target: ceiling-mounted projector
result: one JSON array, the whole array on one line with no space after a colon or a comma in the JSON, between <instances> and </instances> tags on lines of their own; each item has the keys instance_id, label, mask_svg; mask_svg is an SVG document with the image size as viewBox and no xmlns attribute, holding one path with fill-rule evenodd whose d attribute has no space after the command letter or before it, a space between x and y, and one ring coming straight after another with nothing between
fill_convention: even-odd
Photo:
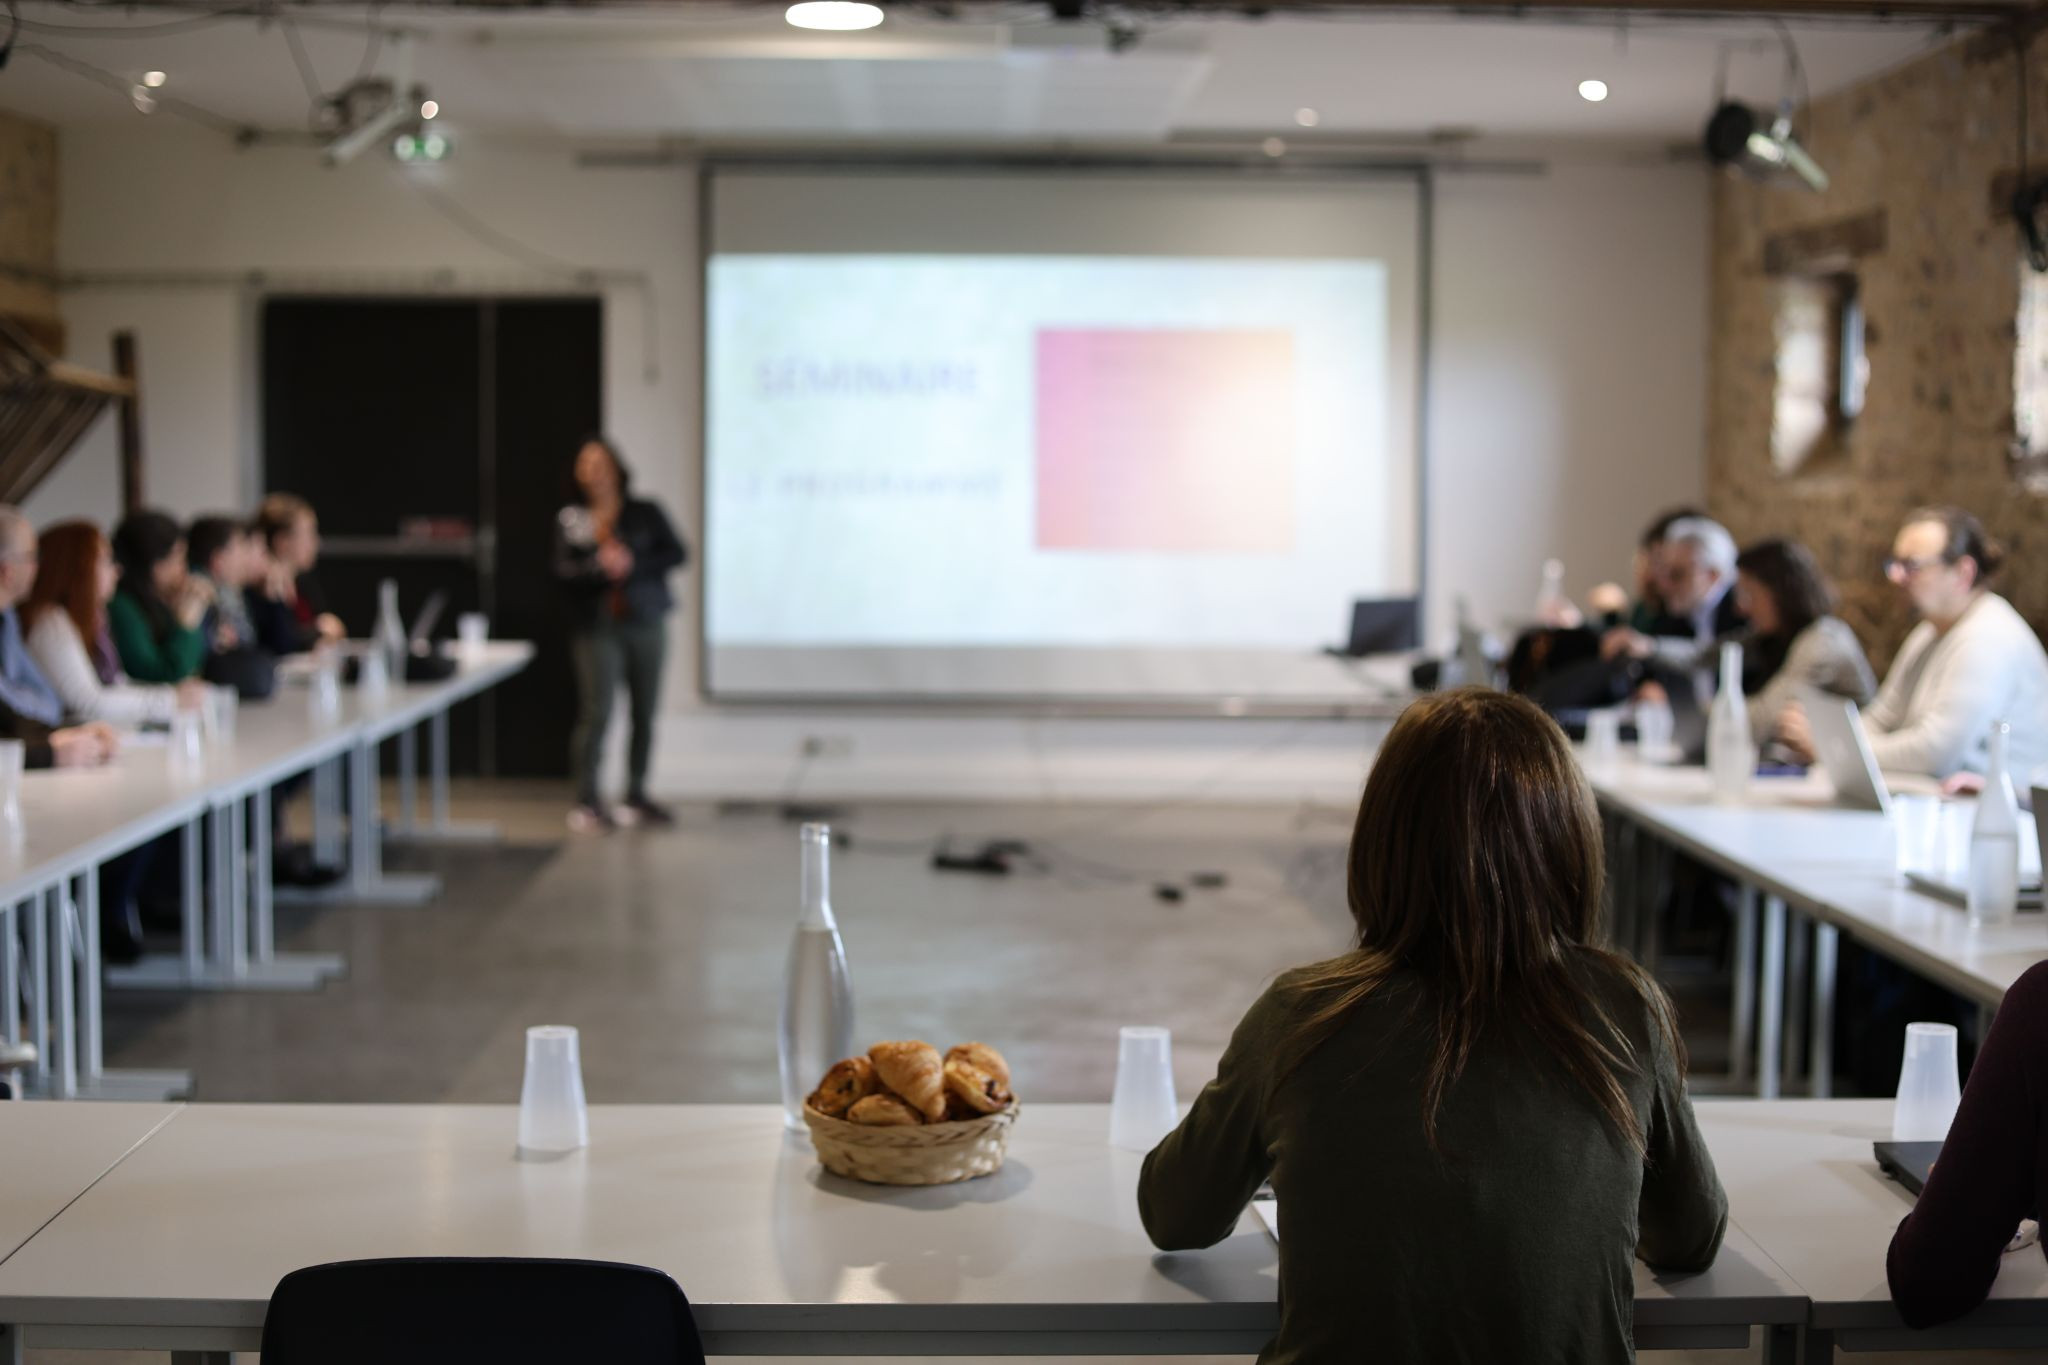
<instances>
[{"instance_id":1,"label":"ceiling-mounted projector","mask_svg":"<svg viewBox=\"0 0 2048 1365\"><path fill-rule=\"evenodd\" d=\"M1815 193L1826 191L1830 177L1794 138L1789 109L1782 109L1772 119L1747 105L1731 101L1720 103L1709 120L1704 137L1706 154L1714 164L1735 168L1754 178L1763 179L1788 174L1796 177Z\"/></svg>"}]
</instances>

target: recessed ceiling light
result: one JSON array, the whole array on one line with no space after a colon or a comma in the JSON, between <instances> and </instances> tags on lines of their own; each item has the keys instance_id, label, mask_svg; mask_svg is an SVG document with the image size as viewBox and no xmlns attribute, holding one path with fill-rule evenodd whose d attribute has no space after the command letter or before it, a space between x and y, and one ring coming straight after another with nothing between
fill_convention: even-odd
<instances>
[{"instance_id":1,"label":"recessed ceiling light","mask_svg":"<svg viewBox=\"0 0 2048 1365\"><path fill-rule=\"evenodd\" d=\"M1277 158L1285 154L1286 150L1286 144L1283 139L1276 137L1268 137L1261 144L1261 151L1268 157Z\"/></svg>"},{"instance_id":2,"label":"recessed ceiling light","mask_svg":"<svg viewBox=\"0 0 2048 1365\"><path fill-rule=\"evenodd\" d=\"M1609 93L1609 88L1605 82L1597 79L1591 79L1580 82L1577 88L1580 96L1587 101L1597 103L1605 100Z\"/></svg>"},{"instance_id":3,"label":"recessed ceiling light","mask_svg":"<svg viewBox=\"0 0 2048 1365\"><path fill-rule=\"evenodd\" d=\"M426 99L420 105L420 117L424 120L431 120L438 116L440 108L437 102L431 99Z\"/></svg>"},{"instance_id":4,"label":"recessed ceiling light","mask_svg":"<svg viewBox=\"0 0 2048 1365\"><path fill-rule=\"evenodd\" d=\"M872 28L883 22L884 14L878 5L857 0L804 0L789 7L785 15L787 22L799 28L833 31L854 31Z\"/></svg>"},{"instance_id":5,"label":"recessed ceiling light","mask_svg":"<svg viewBox=\"0 0 2048 1365\"><path fill-rule=\"evenodd\" d=\"M167 82L167 74L162 71L153 70L145 73L142 78L142 84L147 87L153 89L162 87Z\"/></svg>"},{"instance_id":6,"label":"recessed ceiling light","mask_svg":"<svg viewBox=\"0 0 2048 1365\"><path fill-rule=\"evenodd\" d=\"M1295 114L1295 122L1300 126L1306 128L1313 128L1319 124L1320 118L1318 111L1312 108L1303 107L1297 110Z\"/></svg>"},{"instance_id":7,"label":"recessed ceiling light","mask_svg":"<svg viewBox=\"0 0 2048 1365\"><path fill-rule=\"evenodd\" d=\"M138 112L146 115L154 112L157 107L157 100L143 85L131 86L130 94L131 102Z\"/></svg>"}]
</instances>

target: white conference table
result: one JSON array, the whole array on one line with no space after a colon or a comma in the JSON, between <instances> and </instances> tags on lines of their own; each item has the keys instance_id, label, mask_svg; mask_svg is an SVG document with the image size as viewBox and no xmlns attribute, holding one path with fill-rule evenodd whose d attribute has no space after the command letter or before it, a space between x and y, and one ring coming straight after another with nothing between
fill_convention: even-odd
<instances>
[{"instance_id":1,"label":"white conference table","mask_svg":"<svg viewBox=\"0 0 2048 1365\"><path fill-rule=\"evenodd\" d=\"M1891 1100L1755 1102L1701 1100L1694 1107L1731 1202L1731 1220L1758 1243L1811 1300L1807 1361L1828 1360L1834 1347L1854 1351L2048 1347L2048 1261L2038 1245L2005 1255L1987 1304L1952 1323L1920 1332L1904 1327L1890 1301L1884 1259L1893 1231L1912 1206L1912 1196L1875 1166L1871 1143L1890 1138Z\"/></svg>"},{"instance_id":2,"label":"white conference table","mask_svg":"<svg viewBox=\"0 0 2048 1365\"><path fill-rule=\"evenodd\" d=\"M391 686L377 698L344 689L335 707L318 708L304 687L281 686L272 700L240 708L233 738L207 742L196 761L178 757L162 740L131 742L107 768L32 773L23 779L20 826L11 840L0 836L0 1037L18 1042L25 999L39 1086L60 1097L158 1098L189 1089L190 1077L174 1072L110 1073L102 1065L97 873L102 864L174 830L183 830L185 912L183 950L105 973L113 986L180 989L308 989L344 969L339 956L275 953L272 905L270 791L277 782L309 770L331 772L345 759L356 773L347 897L374 900L385 887L378 836L376 756L380 743L426 722L436 730L433 771L438 814L445 815L447 713L452 707L524 669L534 652L525 642L492 642L480 650L455 652L456 672L442 681ZM414 774L405 772L400 803L410 810ZM17 950L14 919L24 918L26 959Z\"/></svg>"},{"instance_id":3,"label":"white conference table","mask_svg":"<svg viewBox=\"0 0 2048 1365\"><path fill-rule=\"evenodd\" d=\"M805 1138L784 1134L777 1106L594 1106L590 1148L550 1162L514 1159L515 1107L189 1105L0 1266L0 1321L22 1325L31 1345L170 1350L203 1362L256 1347L271 1288L296 1267L354 1257L472 1255L583 1257L652 1265L672 1274L690 1298L710 1354L1253 1354L1277 1328L1277 1247L1251 1214L1219 1246L1196 1253L1157 1253L1138 1222L1134 1192L1142 1157L1107 1145L1108 1106L1026 1106L1001 1173L956 1185L914 1190L867 1186L822 1173ZM1741 1347L1762 1323L1780 1361L1806 1317L1806 1296L1743 1232L1734 1229L1717 1265L1705 1274L1661 1277L1637 1266L1636 1340L1650 1347ZM0 1105L0 1147L11 1113Z\"/></svg>"},{"instance_id":4,"label":"white conference table","mask_svg":"<svg viewBox=\"0 0 2048 1365\"><path fill-rule=\"evenodd\" d=\"M1600 803L1633 830L1647 834L1734 880L1742 891L1737 915L1731 1049L1738 1078L1746 1076L1752 1048L1751 1005L1757 1007L1754 1046L1758 1094L1773 1099L1779 1087L1784 1024L1788 911L1814 922L1809 1001L1808 1075L1817 1095L1826 1097L1832 1066L1832 1020L1839 933L1846 932L1864 946L1993 1011L2017 975L2048 956L2048 925L2039 914L2023 913L2008 925L1973 929L1959 905L1900 885L1890 822L1881 813L1837 808L1825 776L1759 777L1739 806L1718 804L1704 768L1648 764L1626 755L1617 763L1586 767ZM1638 896L1631 856L1617 872L1618 895Z\"/></svg>"}]
</instances>

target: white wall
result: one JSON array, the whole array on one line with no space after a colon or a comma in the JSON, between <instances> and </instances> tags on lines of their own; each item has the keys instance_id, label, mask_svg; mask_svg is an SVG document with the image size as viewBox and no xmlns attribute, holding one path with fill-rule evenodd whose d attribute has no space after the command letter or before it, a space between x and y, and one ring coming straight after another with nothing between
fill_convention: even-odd
<instances>
[{"instance_id":1,"label":"white wall","mask_svg":"<svg viewBox=\"0 0 2048 1365\"><path fill-rule=\"evenodd\" d=\"M1573 590L1625 573L1636 530L1655 508L1701 494L1706 335L1707 179L1698 168L1563 164L1544 177L1444 177L1438 193L1428 555L1430 632L1441 643L1459 592L1485 621L1525 615L1545 556L1563 557ZM459 290L564 287L452 226L389 160L375 155L330 172L305 148L235 149L203 132L155 121L64 130L61 140L60 263L67 272L265 272L269 287L422 289L431 271ZM798 737L809 732L851 738L854 756L817 763L805 775L807 792L1139 797L1179 790L1223 766L1231 775L1202 795L1351 799L1374 731L1354 723L1290 728L1278 743L1269 722L1103 722L707 711L695 698L694 622L684 621L675 642L658 786L677 793L774 794L788 778ZM656 341L648 350L639 288L606 287L606 424L631 454L644 484L694 529L698 454L695 176L685 168L579 170L571 146L499 143L471 137L430 177L437 190L526 247L588 267L645 273L656 308ZM256 494L253 306L263 286L171 281L69 290L63 299L76 361L104 366L115 327L138 332L150 500L178 513L250 505ZM37 520L81 514L110 520L118 508L113 434L108 423L28 505Z\"/></svg>"}]
</instances>

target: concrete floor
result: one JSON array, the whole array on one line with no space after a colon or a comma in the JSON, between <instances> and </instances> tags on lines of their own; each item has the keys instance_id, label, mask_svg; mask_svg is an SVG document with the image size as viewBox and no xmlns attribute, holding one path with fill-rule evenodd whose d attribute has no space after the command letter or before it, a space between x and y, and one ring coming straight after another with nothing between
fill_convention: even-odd
<instances>
[{"instance_id":1,"label":"concrete floor","mask_svg":"<svg viewBox=\"0 0 2048 1365\"><path fill-rule=\"evenodd\" d=\"M431 907L280 909L280 947L345 953L350 975L313 995L108 996L108 1064L191 1068L201 1100L516 1101L528 1024L577 1025L591 1102L770 1101L776 1099L775 1020L797 893L797 836L769 810L682 809L677 830L569 837L555 792L502 786L459 793L459 815L500 820L509 838L503 846L393 855L392 865L430 867L447 876L447 896ZM1338 951L1349 927L1341 888L1350 810L1190 806L1169 809L866 805L838 822L853 842L835 853L833 897L851 962L859 1038L988 1039L1009 1054L1022 1096L1041 1101L1107 1101L1120 1023L1164 1024L1173 1030L1178 1084L1184 1097L1204 1083L1240 1014L1278 969ZM934 873L925 860L937 836L967 846L995 836L1030 840L1043 860L1009 878ZM1718 1019L1707 1006L1708 1028L1687 1027L1698 1068L1718 1066L1725 1051ZM31 1365L108 1365L149 1358L106 1353L29 1352ZM1166 902L1153 887L1213 870L1228 884ZM1661 1365L1742 1361L1744 1352L1644 1355Z\"/></svg>"}]
</instances>

